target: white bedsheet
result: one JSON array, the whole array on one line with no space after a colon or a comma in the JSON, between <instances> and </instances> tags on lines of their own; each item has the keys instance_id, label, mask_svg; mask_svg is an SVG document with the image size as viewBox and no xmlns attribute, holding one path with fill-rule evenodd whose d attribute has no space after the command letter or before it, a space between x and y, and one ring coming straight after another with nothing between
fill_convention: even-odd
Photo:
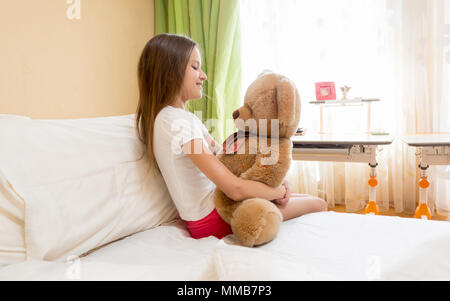
<instances>
[{"instance_id":1,"label":"white bedsheet","mask_svg":"<svg viewBox=\"0 0 450 301\"><path fill-rule=\"evenodd\" d=\"M239 246L231 235L221 240L211 237L199 240L190 238L182 223L178 221L136 234L112 243L92 252L86 256L68 263L61 262L31 261L7 266L0 269L0 280L203 280L450 280L450 223L441 221L430 221L396 217L359 215L346 213L323 212L306 215L283 223L276 239L268 244L252 249Z\"/></svg>"}]
</instances>

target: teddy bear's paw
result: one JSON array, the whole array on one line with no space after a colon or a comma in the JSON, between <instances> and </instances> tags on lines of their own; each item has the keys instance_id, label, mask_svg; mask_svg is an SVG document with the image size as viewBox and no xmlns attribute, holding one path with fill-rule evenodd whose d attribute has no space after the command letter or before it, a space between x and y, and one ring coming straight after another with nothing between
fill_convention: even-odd
<instances>
[{"instance_id":1,"label":"teddy bear's paw","mask_svg":"<svg viewBox=\"0 0 450 301\"><path fill-rule=\"evenodd\" d=\"M274 239L278 232L282 219L281 213L275 205L269 201L262 199L255 198L244 201L234 212L231 222L231 226L234 234L244 246L251 247L266 243Z\"/></svg>"}]
</instances>

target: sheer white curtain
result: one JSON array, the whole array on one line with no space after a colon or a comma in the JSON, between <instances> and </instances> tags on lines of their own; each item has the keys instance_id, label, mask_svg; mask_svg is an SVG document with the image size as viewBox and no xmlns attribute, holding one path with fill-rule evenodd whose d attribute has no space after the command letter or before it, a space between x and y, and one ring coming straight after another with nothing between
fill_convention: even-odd
<instances>
[{"instance_id":1,"label":"sheer white curtain","mask_svg":"<svg viewBox=\"0 0 450 301\"><path fill-rule=\"evenodd\" d=\"M301 126L312 132L317 131L319 126L319 108L308 103L315 98L314 82L331 81L336 82L337 96L341 97L339 87L346 85L351 87L349 97L380 98L381 101L372 106L371 129L377 131L386 131L398 137L405 133L450 132L449 74L450 68L450 0L241 0L241 15L243 82L244 90L263 69L270 69L288 76L297 84L302 100ZM356 211L363 208L368 198L369 167L365 164L355 163L303 162L294 161L288 177L293 191L313 194L325 198L331 207L335 204L345 204L348 211ZM377 201L382 211L392 207L398 212L413 213L418 200L418 175L415 149L407 147L399 138L390 146L384 147L379 153ZM366 119L365 108L360 106L324 108L324 131L329 132L364 132ZM429 200L430 207L439 211L450 211L450 167L430 167L431 182Z\"/></svg>"}]
</instances>

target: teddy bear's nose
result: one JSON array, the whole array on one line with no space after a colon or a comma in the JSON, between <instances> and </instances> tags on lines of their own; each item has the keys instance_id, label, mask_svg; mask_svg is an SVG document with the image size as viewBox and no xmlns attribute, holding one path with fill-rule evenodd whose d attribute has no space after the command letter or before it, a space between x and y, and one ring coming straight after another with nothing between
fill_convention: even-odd
<instances>
[{"instance_id":1,"label":"teddy bear's nose","mask_svg":"<svg viewBox=\"0 0 450 301\"><path fill-rule=\"evenodd\" d=\"M237 119L239 116L240 115L239 110L235 110L232 115L233 117L233 119Z\"/></svg>"}]
</instances>

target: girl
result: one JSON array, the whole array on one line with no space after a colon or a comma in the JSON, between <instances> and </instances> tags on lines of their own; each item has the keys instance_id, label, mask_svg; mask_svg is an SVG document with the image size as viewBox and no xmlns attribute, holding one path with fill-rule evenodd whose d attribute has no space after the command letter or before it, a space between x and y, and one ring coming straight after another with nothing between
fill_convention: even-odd
<instances>
[{"instance_id":1,"label":"girl","mask_svg":"<svg viewBox=\"0 0 450 301\"><path fill-rule=\"evenodd\" d=\"M213 194L216 187L220 189L231 199L237 201L255 197L271 200L279 207L284 221L308 213L328 210L324 200L309 195L295 194L291 195L287 183L274 188L259 182L241 179L229 171L218 159L215 155L221 148L221 144L216 142L202 123L195 115L185 110L186 101L202 98L202 84L208 78L201 68L201 57L196 43L188 37L171 34L161 34L152 38L143 49L138 65L139 102L136 117L136 122L139 138L145 144L150 165L157 165L167 185L170 194L181 218L186 221L187 227L193 239L213 235L220 238L232 233L230 226L221 219L214 207Z\"/></svg>"}]
</instances>

